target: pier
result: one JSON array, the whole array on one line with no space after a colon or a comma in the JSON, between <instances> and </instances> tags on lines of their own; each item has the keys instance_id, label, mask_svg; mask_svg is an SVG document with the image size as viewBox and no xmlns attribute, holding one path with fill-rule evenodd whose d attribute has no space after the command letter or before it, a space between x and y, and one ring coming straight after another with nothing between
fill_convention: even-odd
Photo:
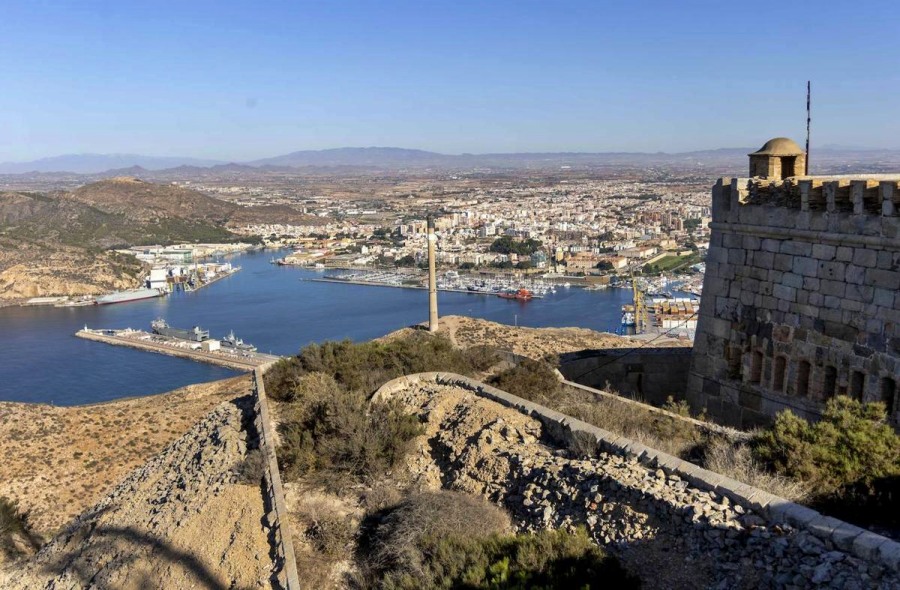
<instances>
[{"instance_id":1,"label":"pier","mask_svg":"<svg viewBox=\"0 0 900 590\"><path fill-rule=\"evenodd\" d=\"M173 338L168 338L146 332L128 329L120 330L94 330L86 328L75 333L77 337L112 345L123 346L217 365L241 371L252 371L258 368L267 366L279 360L279 356L255 352L244 351L238 352L223 350L206 351L191 347L186 341Z\"/></svg>"}]
</instances>

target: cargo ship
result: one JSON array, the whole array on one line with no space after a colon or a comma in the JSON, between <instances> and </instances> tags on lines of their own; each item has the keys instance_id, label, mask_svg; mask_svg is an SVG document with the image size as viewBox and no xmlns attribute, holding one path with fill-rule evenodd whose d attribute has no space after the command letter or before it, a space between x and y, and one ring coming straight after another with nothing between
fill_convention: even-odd
<instances>
[{"instance_id":1,"label":"cargo ship","mask_svg":"<svg viewBox=\"0 0 900 590\"><path fill-rule=\"evenodd\" d=\"M151 327L154 333L163 336L196 342L202 342L209 339L209 330L203 330L199 327L195 326L188 330L170 327L164 319L158 319L151 322Z\"/></svg>"},{"instance_id":2,"label":"cargo ship","mask_svg":"<svg viewBox=\"0 0 900 590\"><path fill-rule=\"evenodd\" d=\"M159 297L164 294L160 289L143 288L116 292L100 297L96 299L96 305L102 305L129 302Z\"/></svg>"}]
</instances>

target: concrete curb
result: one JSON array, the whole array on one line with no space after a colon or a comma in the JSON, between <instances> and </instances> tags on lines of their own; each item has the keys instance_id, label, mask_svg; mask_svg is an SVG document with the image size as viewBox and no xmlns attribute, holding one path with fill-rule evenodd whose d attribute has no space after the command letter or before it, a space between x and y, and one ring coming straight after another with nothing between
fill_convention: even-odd
<instances>
[{"instance_id":1,"label":"concrete curb","mask_svg":"<svg viewBox=\"0 0 900 590\"><path fill-rule=\"evenodd\" d=\"M282 483L276 457L274 437L272 430L263 378L264 368L258 368L253 371L254 389L257 399L256 423L260 438L260 450L264 453L266 467L265 472L266 487L273 506L273 513L267 515L268 522L275 529L277 548L282 563L275 565L280 566L279 579L287 590L300 590L300 585Z\"/></svg>"},{"instance_id":2,"label":"concrete curb","mask_svg":"<svg viewBox=\"0 0 900 590\"><path fill-rule=\"evenodd\" d=\"M787 523L798 529L806 530L818 538L832 541L837 548L900 573L900 543L853 525L822 514L814 510L708 470L558 412L461 375L441 372L427 372L397 378L382 385L373 396L372 400L384 400L397 393L423 382L462 387L476 394L539 420L552 437L563 443L569 443L575 434L590 435L604 451L635 458L650 467L660 468L668 474L676 474L697 488L719 493L745 508L752 509L773 524Z\"/></svg>"}]
</instances>

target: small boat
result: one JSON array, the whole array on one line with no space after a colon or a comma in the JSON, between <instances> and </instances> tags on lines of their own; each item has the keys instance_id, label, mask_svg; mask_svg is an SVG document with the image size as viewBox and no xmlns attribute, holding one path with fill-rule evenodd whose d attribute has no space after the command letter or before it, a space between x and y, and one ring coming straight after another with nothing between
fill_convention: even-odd
<instances>
[{"instance_id":1,"label":"small boat","mask_svg":"<svg viewBox=\"0 0 900 590\"><path fill-rule=\"evenodd\" d=\"M498 296L505 299L512 299L526 301L533 299L533 294L529 290L525 289L520 289L516 291L511 291L499 293Z\"/></svg>"}]
</instances>

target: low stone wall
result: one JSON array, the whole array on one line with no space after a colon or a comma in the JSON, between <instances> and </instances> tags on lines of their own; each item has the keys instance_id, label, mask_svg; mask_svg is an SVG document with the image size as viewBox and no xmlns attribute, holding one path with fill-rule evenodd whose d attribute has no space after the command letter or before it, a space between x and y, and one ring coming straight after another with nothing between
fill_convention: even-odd
<instances>
[{"instance_id":1,"label":"low stone wall","mask_svg":"<svg viewBox=\"0 0 900 590\"><path fill-rule=\"evenodd\" d=\"M259 445L265 459L265 485L272 510L267 516L267 521L274 531L279 563L275 564L279 571L278 579L286 590L300 590L300 586L283 489L275 451L275 440L270 419L263 377L264 369L258 368L253 372L254 386L256 394L256 424L260 440Z\"/></svg>"},{"instance_id":2,"label":"low stone wall","mask_svg":"<svg viewBox=\"0 0 900 590\"><path fill-rule=\"evenodd\" d=\"M592 437L600 449L608 453L634 458L646 465L682 479L698 489L721 494L732 502L755 512L773 524L786 523L861 559L900 572L900 543L831 517L825 516L814 510L710 471L615 434L466 377L452 373L430 372L401 377L385 384L374 394L373 399L384 399L420 383L431 383L461 387L540 421L549 435L564 445L571 443L575 437Z\"/></svg>"}]
</instances>

